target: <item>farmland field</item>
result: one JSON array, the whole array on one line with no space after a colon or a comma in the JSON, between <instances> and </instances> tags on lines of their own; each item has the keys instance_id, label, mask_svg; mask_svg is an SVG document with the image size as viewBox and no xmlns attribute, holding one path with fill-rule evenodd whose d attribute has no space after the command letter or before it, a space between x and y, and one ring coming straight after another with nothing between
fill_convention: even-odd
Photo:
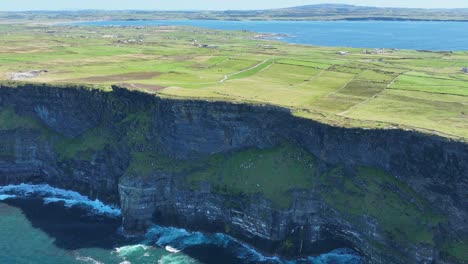
<instances>
[{"instance_id":1,"label":"farmland field","mask_svg":"<svg viewBox=\"0 0 468 264\"><path fill-rule=\"evenodd\" d=\"M269 104L288 108L296 115L335 125L350 127L415 129L421 131L464 140L468 139L468 75L462 72L462 67L468 66L468 52L424 52L391 49L366 52L352 48L332 48L294 45L256 38L254 33L235 31L220 31L179 26L95 27L35 25L18 24L14 25L0 25L0 77L3 83L28 82L67 84L84 84L103 89L116 85L172 98L188 98Z\"/></svg>"}]
</instances>

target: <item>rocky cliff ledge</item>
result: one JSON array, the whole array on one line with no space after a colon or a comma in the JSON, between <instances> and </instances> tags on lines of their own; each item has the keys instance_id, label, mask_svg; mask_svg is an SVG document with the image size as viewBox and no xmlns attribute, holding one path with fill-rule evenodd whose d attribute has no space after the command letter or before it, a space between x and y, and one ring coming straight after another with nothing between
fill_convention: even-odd
<instances>
[{"instance_id":1,"label":"rocky cliff ledge","mask_svg":"<svg viewBox=\"0 0 468 264\"><path fill-rule=\"evenodd\" d=\"M368 263L468 263L468 144L439 137L401 130L372 130L339 128L292 116L288 111L277 107L202 101L162 99L155 96L114 87L113 91L100 91L77 87L61 88L42 85L21 85L17 87L0 87L0 185L24 182L47 183L57 187L71 189L104 201L121 205L125 230L132 232L142 232L153 222L199 230L224 232L244 240L267 252L285 255L314 254L335 247L349 246L362 254Z\"/></svg>"}]
</instances>

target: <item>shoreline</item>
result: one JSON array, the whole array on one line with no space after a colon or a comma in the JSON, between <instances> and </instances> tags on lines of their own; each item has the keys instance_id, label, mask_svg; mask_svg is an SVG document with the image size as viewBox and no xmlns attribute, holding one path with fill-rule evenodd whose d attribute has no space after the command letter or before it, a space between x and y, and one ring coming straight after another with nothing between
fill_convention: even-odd
<instances>
[{"instance_id":1,"label":"shoreline","mask_svg":"<svg viewBox=\"0 0 468 264\"><path fill-rule=\"evenodd\" d=\"M107 20L96 20L61 23L55 25L75 26L105 28L163 27L161 26L186 27L233 32L238 31L249 32L255 34L252 38L275 41L279 41L283 43L306 46L338 48L349 49L386 49L405 50L423 52L463 52L468 51L468 48L455 47L451 48L436 48L428 46L413 46L416 40L408 39L405 45L394 45L388 44L388 39L384 36L378 36L382 45L373 44L346 43L346 36L336 39L334 45L329 38L322 35L318 37L319 41L312 42L304 37L314 33L314 30L282 28L282 32L272 31L267 28L262 29L266 26L260 24L261 29L254 28L246 30L245 27L254 26L258 23L263 23L268 22L288 25L294 23L306 24L307 23L323 23L328 25L328 23L355 23L361 27L367 23L364 22L385 23L409 23L413 22L428 23L453 23L459 21L403 20L351 20L347 19L337 20L240 20L189 19L125 19L119 20L109 19ZM361 35L377 34L375 29L369 28L368 32ZM222 24L217 26L209 23L232 23L227 26ZM234 24L245 22L251 25ZM198 22L208 22L208 24L201 24ZM396 28L394 34L399 34ZM426 38L421 43L427 42ZM467 24L468 20L462 22ZM354 30L363 30L359 28ZM463 41L463 38L458 41Z\"/></svg>"}]
</instances>

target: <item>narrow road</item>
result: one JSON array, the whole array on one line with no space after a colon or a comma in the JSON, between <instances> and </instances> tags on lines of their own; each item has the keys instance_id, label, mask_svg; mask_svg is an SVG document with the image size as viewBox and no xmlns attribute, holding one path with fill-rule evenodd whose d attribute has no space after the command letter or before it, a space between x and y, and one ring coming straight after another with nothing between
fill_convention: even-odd
<instances>
[{"instance_id":1,"label":"narrow road","mask_svg":"<svg viewBox=\"0 0 468 264\"><path fill-rule=\"evenodd\" d=\"M226 75L225 75L223 79L218 82L218 83L222 83L226 81L231 77L235 75L243 73L247 71L255 69L268 62L271 59L265 59L265 60L249 68L236 72Z\"/></svg>"},{"instance_id":2,"label":"narrow road","mask_svg":"<svg viewBox=\"0 0 468 264\"><path fill-rule=\"evenodd\" d=\"M346 114L356 108L364 104L365 104L371 100L376 98L382 94L402 75L400 73L399 75L394 78L383 90L369 98L362 102L358 104L353 106L350 108L349 109L337 114L338 115L342 116Z\"/></svg>"},{"instance_id":3,"label":"narrow road","mask_svg":"<svg viewBox=\"0 0 468 264\"><path fill-rule=\"evenodd\" d=\"M304 85L313 81L322 75L326 70L327 69L322 69L319 73L309 78L308 80L301 83L297 84L291 87L294 88L299 87Z\"/></svg>"},{"instance_id":4,"label":"narrow road","mask_svg":"<svg viewBox=\"0 0 468 264\"><path fill-rule=\"evenodd\" d=\"M354 75L352 79L351 79L338 90L330 93L325 96L327 97L331 95L339 93L341 91L347 87L351 82L355 80L355 78L360 74L355 74L357 75Z\"/></svg>"}]
</instances>

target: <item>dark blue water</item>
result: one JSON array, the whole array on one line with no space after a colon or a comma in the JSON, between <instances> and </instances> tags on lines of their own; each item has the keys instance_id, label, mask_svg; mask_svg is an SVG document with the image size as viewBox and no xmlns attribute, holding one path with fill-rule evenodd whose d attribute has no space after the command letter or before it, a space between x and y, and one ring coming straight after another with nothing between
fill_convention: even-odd
<instances>
[{"instance_id":1,"label":"dark blue water","mask_svg":"<svg viewBox=\"0 0 468 264\"><path fill-rule=\"evenodd\" d=\"M74 192L58 189L45 185L23 185L0 187L0 263L10 264L78 264L82 263L101 264L236 264L304 264L308 263L319 264L362 264L361 258L348 249L337 249L324 255L293 260L285 260L275 257L263 256L248 246L224 234L206 234L198 232L191 232L181 229L154 225L143 237L125 237L121 231L120 211L116 208L89 199Z\"/></svg>"},{"instance_id":2,"label":"dark blue water","mask_svg":"<svg viewBox=\"0 0 468 264\"><path fill-rule=\"evenodd\" d=\"M207 20L149 20L147 21L103 21L78 23L79 25L98 26L128 26L161 25L181 25L223 30L245 30L263 33L286 34L290 37L282 37L281 40L291 43L316 45L321 46L332 46L366 48L388 48L422 50L441 50L445 51L468 50L468 22L392 21L229 21Z\"/></svg>"}]
</instances>

